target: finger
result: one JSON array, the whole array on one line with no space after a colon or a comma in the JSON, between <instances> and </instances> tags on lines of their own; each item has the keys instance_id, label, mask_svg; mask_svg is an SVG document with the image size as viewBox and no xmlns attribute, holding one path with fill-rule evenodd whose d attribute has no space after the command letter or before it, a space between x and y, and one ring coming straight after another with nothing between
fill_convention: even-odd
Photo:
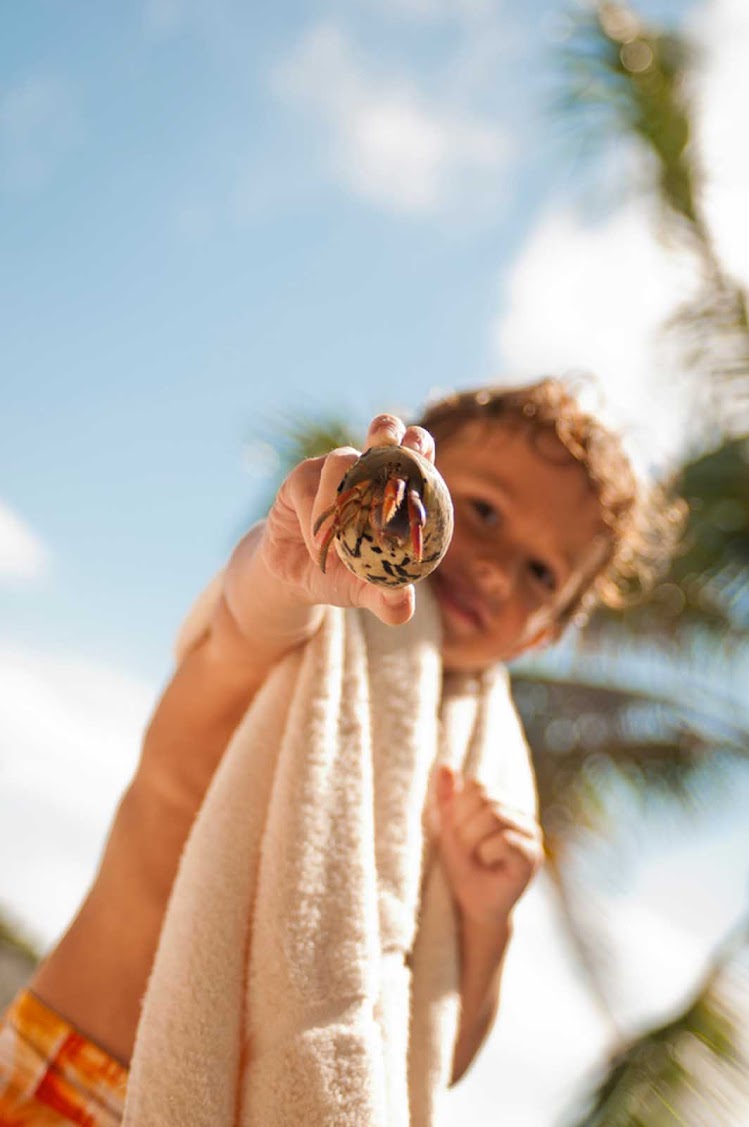
<instances>
[{"instance_id":1,"label":"finger","mask_svg":"<svg viewBox=\"0 0 749 1127\"><path fill-rule=\"evenodd\" d=\"M467 778L464 783L464 791L467 796L470 792L480 797L490 805L495 814L498 824L512 829L516 829L532 838L541 840L542 836L542 829L535 817L527 811L505 802L489 793L483 784L472 778Z\"/></svg>"},{"instance_id":2,"label":"finger","mask_svg":"<svg viewBox=\"0 0 749 1127\"><path fill-rule=\"evenodd\" d=\"M406 428L401 443L403 446L414 450L419 453L430 461L434 463L435 453L435 441L431 434L426 430L419 426L413 425Z\"/></svg>"},{"instance_id":3,"label":"finger","mask_svg":"<svg viewBox=\"0 0 749 1127\"><path fill-rule=\"evenodd\" d=\"M394 589L384 589L363 580L355 580L360 585L355 598L355 605L365 608L374 613L384 624L394 626L401 625L410 620L415 610L415 595L414 586L410 584Z\"/></svg>"},{"instance_id":4,"label":"finger","mask_svg":"<svg viewBox=\"0 0 749 1127\"><path fill-rule=\"evenodd\" d=\"M300 521L307 545L314 557L317 553L316 541L323 537L330 521L327 519L315 535L313 531L316 522L334 505L339 487L346 473L359 458L360 452L351 447L341 447L332 451L318 463L318 458L310 462L310 472L314 471L317 475L317 486L308 520L303 519L303 515L300 510Z\"/></svg>"},{"instance_id":5,"label":"finger","mask_svg":"<svg viewBox=\"0 0 749 1127\"><path fill-rule=\"evenodd\" d=\"M540 825L534 818L515 809L511 809L496 801L488 800L495 817L498 827L513 831L533 841L541 842L543 838L543 831Z\"/></svg>"},{"instance_id":6,"label":"finger","mask_svg":"<svg viewBox=\"0 0 749 1127\"><path fill-rule=\"evenodd\" d=\"M453 855L460 856L463 852L459 845L453 821L453 805L458 794L459 778L458 773L445 763L437 769L434 788L435 805L434 810L436 817L434 828L439 839L440 849L449 859Z\"/></svg>"},{"instance_id":7,"label":"finger","mask_svg":"<svg viewBox=\"0 0 749 1127\"><path fill-rule=\"evenodd\" d=\"M501 828L498 824L492 808L488 805L484 805L476 811L459 826L454 827L456 834L466 853L472 853L483 840L501 832Z\"/></svg>"},{"instance_id":8,"label":"finger","mask_svg":"<svg viewBox=\"0 0 749 1127\"><path fill-rule=\"evenodd\" d=\"M406 427L402 420L396 416L386 413L377 416L371 421L365 442L365 449L380 445L400 445L406 431Z\"/></svg>"},{"instance_id":9,"label":"finger","mask_svg":"<svg viewBox=\"0 0 749 1127\"><path fill-rule=\"evenodd\" d=\"M440 768L437 780L437 800L447 804L444 813L455 831L459 831L462 826L477 815L488 803L484 787L473 778L465 778L458 772L445 765Z\"/></svg>"},{"instance_id":10,"label":"finger","mask_svg":"<svg viewBox=\"0 0 749 1127\"><path fill-rule=\"evenodd\" d=\"M456 791L457 783L456 774L450 766L446 764L441 764L437 770L435 780L435 795L437 800L440 805L447 805L452 799Z\"/></svg>"},{"instance_id":11,"label":"finger","mask_svg":"<svg viewBox=\"0 0 749 1127\"><path fill-rule=\"evenodd\" d=\"M456 796L453 808L453 823L457 832L462 833L465 828L486 810L491 811L491 805L483 792L479 789L464 787Z\"/></svg>"},{"instance_id":12,"label":"finger","mask_svg":"<svg viewBox=\"0 0 749 1127\"><path fill-rule=\"evenodd\" d=\"M540 866L543 860L543 850L539 842L534 842L523 836L509 831L502 831L487 837L476 846L475 853L477 858L483 865L492 866L500 864L513 865L520 869L526 869L532 873Z\"/></svg>"},{"instance_id":13,"label":"finger","mask_svg":"<svg viewBox=\"0 0 749 1127\"><path fill-rule=\"evenodd\" d=\"M441 804L439 815L439 821L437 829L437 843L440 856L451 882L455 886L468 877L475 866L475 859L464 847L460 841L449 817L449 810L450 802Z\"/></svg>"}]
</instances>

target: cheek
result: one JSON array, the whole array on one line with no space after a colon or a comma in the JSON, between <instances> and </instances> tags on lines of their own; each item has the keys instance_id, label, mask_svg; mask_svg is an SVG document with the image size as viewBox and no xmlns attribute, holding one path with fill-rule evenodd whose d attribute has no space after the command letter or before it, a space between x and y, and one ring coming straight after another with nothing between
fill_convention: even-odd
<instances>
[{"instance_id":1,"label":"cheek","mask_svg":"<svg viewBox=\"0 0 749 1127\"><path fill-rule=\"evenodd\" d=\"M478 534L475 520L466 508L466 503L459 499L454 502L454 528L451 546L458 545L462 547L469 545L477 540Z\"/></svg>"},{"instance_id":2,"label":"cheek","mask_svg":"<svg viewBox=\"0 0 749 1127\"><path fill-rule=\"evenodd\" d=\"M443 560L448 562L463 557L466 553L466 538L457 520L456 519L453 534L450 544Z\"/></svg>"}]
</instances>

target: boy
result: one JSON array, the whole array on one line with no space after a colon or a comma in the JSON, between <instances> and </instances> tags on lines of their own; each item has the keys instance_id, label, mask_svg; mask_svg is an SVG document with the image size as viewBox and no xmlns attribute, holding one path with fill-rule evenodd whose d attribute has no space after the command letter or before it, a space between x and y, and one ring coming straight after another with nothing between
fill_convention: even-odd
<instances>
[{"instance_id":1,"label":"boy","mask_svg":"<svg viewBox=\"0 0 749 1127\"><path fill-rule=\"evenodd\" d=\"M357 580L331 552L325 574L319 569L313 528L358 452L345 448L299 464L285 481L265 523L250 530L232 555L207 629L191 641L147 729L140 766L119 807L97 879L76 920L15 1005L0 1036L0 1081L7 1075L5 1096L0 1082L0 1121L18 1123L118 1123L141 1003L183 843L226 745L271 668L287 653L306 644L320 628L326 605L365 608L392 627L409 621L414 609L414 588L382 589ZM648 540L641 532L644 509L630 468L617 440L581 410L560 382L548 380L528 388L462 393L432 407L416 427L384 414L372 420L365 446L402 443L434 459L434 435L439 445L437 463L455 503L455 535L443 563L429 580L440 611L444 674L479 678L489 667L556 640L567 623L599 600L614 602L622 578L646 574ZM491 1025L497 1005L502 964L512 925L512 909L542 860L541 835L535 820L507 808L473 781L442 768L436 784L438 850L458 917L461 1010L452 1079L462 1076ZM45 1063L51 1044L75 1045L65 1065ZM21 1040L27 1042L23 1067L18 1063ZM71 1027L93 1043L69 1037Z\"/></svg>"}]
</instances>

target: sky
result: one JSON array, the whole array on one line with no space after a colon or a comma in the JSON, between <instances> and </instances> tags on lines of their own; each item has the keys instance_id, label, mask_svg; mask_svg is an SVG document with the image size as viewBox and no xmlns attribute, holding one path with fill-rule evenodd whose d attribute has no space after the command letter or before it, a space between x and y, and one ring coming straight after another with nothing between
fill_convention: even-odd
<instances>
[{"instance_id":1,"label":"sky","mask_svg":"<svg viewBox=\"0 0 749 1127\"><path fill-rule=\"evenodd\" d=\"M46 946L68 920L93 871L113 806L136 761L140 732L170 667L172 640L186 609L268 497L269 442L283 417L336 412L362 433L371 414L387 409L411 415L434 393L495 378L516 381L548 372L595 372L601 382L585 392L622 434L641 473L670 466L690 442L696 400L658 341L657 328L694 282L688 263L661 243L646 199L621 188L632 157L620 152L595 173L555 109L554 62L575 5L554 0L326 0L258 6L231 0L129 0L116 6L28 1L0 11L0 900ZM558 942L552 903L541 882L522 906L501 1023L481 1065L455 1094L457 1118L470 1106L473 1122L552 1127L575 1082L606 1045L607 1029ZM633 1021L649 984L679 994L747 889L739 805L718 835L708 814L700 825L698 856L685 857L696 827L674 824L657 849L673 866L648 864L606 908L636 922L615 931L661 937L671 957L654 961L646 982L623 987L622 1014ZM642 0L642 15L686 25L702 45L695 93L709 219L722 257L737 277L749 282L749 156L740 144L749 96L749 13L743 0ZM703 871L716 902L681 919L685 872ZM622 983L643 955L635 942L620 954ZM581 1032L574 1042L563 1034L573 1012Z\"/></svg>"}]
</instances>

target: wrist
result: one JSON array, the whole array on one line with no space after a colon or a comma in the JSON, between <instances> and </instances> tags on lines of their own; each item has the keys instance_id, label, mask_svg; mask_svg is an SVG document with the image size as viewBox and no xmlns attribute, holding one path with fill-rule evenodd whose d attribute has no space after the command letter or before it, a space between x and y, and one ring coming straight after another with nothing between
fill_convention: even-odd
<instances>
[{"instance_id":1,"label":"wrist","mask_svg":"<svg viewBox=\"0 0 749 1127\"><path fill-rule=\"evenodd\" d=\"M263 523L253 527L233 551L226 572L221 603L217 613L217 624L221 629L222 639L229 642L234 660L241 660L242 653L254 662L260 656L273 659L307 641L318 629L323 619L324 607L311 601L272 571L268 565L262 547Z\"/></svg>"},{"instance_id":2,"label":"wrist","mask_svg":"<svg viewBox=\"0 0 749 1127\"><path fill-rule=\"evenodd\" d=\"M513 935L513 921L511 913L489 918L468 914L459 908L458 912L459 918L458 925L462 944L468 944L473 948L479 948L490 954L494 950L499 958Z\"/></svg>"}]
</instances>

